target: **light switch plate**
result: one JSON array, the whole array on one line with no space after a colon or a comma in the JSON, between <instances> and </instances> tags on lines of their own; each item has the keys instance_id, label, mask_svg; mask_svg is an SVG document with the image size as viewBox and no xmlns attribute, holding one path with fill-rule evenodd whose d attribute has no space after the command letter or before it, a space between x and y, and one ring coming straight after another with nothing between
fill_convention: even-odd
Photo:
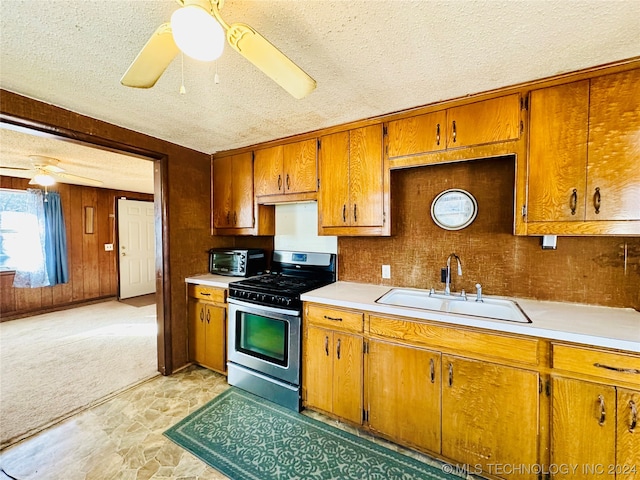
<instances>
[{"instance_id":1,"label":"light switch plate","mask_svg":"<svg viewBox=\"0 0 640 480\"><path fill-rule=\"evenodd\" d=\"M390 265L382 265L382 278L385 279L390 279L391 277Z\"/></svg>"},{"instance_id":2,"label":"light switch plate","mask_svg":"<svg viewBox=\"0 0 640 480\"><path fill-rule=\"evenodd\" d=\"M113 251L114 247L114 245L112 244L104 244L104 247L105 251Z\"/></svg>"}]
</instances>

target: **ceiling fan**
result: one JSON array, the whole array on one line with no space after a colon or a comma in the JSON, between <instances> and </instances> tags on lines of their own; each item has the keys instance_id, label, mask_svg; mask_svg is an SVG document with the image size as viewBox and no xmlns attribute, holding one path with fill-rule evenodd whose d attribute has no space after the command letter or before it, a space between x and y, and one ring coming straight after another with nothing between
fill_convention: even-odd
<instances>
[{"instance_id":1,"label":"ceiling fan","mask_svg":"<svg viewBox=\"0 0 640 480\"><path fill-rule=\"evenodd\" d=\"M91 186L99 186L104 183L98 180L65 173L65 170L59 166L60 160L51 157L36 155L29 156L32 164L32 168L12 167L0 167L0 175L15 176L17 171L23 171L32 172L30 184L34 185L49 186L53 185L57 178L72 181Z\"/></svg>"},{"instance_id":2,"label":"ceiling fan","mask_svg":"<svg viewBox=\"0 0 640 480\"><path fill-rule=\"evenodd\" d=\"M181 7L172 14L171 21L159 26L122 77L120 82L125 86L143 88L152 88L174 58L180 51L198 60L211 61L221 56L225 37L230 46L258 68L294 97L298 99L303 98L316 88L316 81L260 34L247 24L241 23L227 24L219 14L225 0L176 0Z\"/></svg>"}]
</instances>

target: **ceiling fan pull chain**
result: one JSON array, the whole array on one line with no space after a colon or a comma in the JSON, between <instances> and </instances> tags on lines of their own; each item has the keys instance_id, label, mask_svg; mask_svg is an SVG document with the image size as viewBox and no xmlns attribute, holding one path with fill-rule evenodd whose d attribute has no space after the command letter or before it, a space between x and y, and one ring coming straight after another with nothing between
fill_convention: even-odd
<instances>
[{"instance_id":1,"label":"ceiling fan pull chain","mask_svg":"<svg viewBox=\"0 0 640 480\"><path fill-rule=\"evenodd\" d=\"M216 59L215 65L215 69L214 82L216 85L220 83L220 81L218 73L218 66L217 61Z\"/></svg>"},{"instance_id":2,"label":"ceiling fan pull chain","mask_svg":"<svg viewBox=\"0 0 640 480\"><path fill-rule=\"evenodd\" d=\"M184 85L184 55L185 54L181 53L181 82L180 91L179 89L180 94L184 94L186 93L186 89Z\"/></svg>"}]
</instances>

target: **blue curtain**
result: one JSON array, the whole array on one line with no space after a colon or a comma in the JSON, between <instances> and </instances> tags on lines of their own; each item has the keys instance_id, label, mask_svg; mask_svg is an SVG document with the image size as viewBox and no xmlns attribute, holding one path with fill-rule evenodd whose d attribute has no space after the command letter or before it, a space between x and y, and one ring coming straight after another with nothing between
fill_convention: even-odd
<instances>
[{"instance_id":1,"label":"blue curtain","mask_svg":"<svg viewBox=\"0 0 640 480\"><path fill-rule=\"evenodd\" d=\"M45 223L45 256L46 268L49 279L49 285L54 285L68 282L68 264L67 245L65 223L61 203L60 195L56 192L45 193L44 205Z\"/></svg>"}]
</instances>

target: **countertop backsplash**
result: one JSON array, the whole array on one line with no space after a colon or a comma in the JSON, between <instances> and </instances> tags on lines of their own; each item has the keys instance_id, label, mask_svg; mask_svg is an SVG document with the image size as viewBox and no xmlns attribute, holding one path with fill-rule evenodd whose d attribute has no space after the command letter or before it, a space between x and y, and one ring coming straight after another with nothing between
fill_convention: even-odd
<instances>
[{"instance_id":1,"label":"countertop backsplash","mask_svg":"<svg viewBox=\"0 0 640 480\"><path fill-rule=\"evenodd\" d=\"M445 287L440 281L440 271L450 253L455 252L461 258L463 274L460 278L452 267L452 290L475 292L475 283L482 283L484 294L618 307L630 307L640 311L640 237L558 237L556 250L542 250L539 237L513 236L515 164L513 156L392 171L391 194L392 199L391 214L394 229L392 237L339 237L338 242L339 279L349 281L441 290ZM430 215L431 203L437 194L449 188L460 188L470 191L478 201L478 217L469 227L458 231L443 230L434 223ZM381 264L391 265L391 279L381 280Z\"/></svg>"}]
</instances>

